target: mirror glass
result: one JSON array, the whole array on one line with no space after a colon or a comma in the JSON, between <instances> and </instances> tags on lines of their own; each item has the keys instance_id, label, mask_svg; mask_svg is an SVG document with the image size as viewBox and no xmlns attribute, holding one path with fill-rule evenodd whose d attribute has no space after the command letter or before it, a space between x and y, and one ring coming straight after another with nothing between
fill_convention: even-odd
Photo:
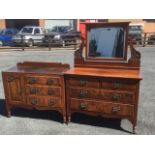
<instances>
[{"instance_id":1,"label":"mirror glass","mask_svg":"<svg viewBox=\"0 0 155 155\"><path fill-rule=\"evenodd\" d=\"M122 58L124 57L125 49L125 32L123 28L121 27L96 27L94 28L90 28L87 32L87 52L87 57L90 58Z\"/></svg>"}]
</instances>

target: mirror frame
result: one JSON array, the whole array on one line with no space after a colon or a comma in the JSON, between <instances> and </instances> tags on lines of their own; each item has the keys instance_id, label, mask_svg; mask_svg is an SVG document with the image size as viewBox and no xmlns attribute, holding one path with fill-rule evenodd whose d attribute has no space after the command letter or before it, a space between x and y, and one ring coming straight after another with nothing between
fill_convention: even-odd
<instances>
[{"instance_id":1,"label":"mirror frame","mask_svg":"<svg viewBox=\"0 0 155 155\"><path fill-rule=\"evenodd\" d=\"M118 23L114 22L116 23L109 22L111 23L106 22L104 23L85 23L85 30L86 45L85 52L84 61L89 62L126 62L127 60L127 56L128 40L128 36L129 22L120 22ZM103 28L105 27L119 27L123 28L125 37L124 38L124 53L122 58L111 57L109 58L105 57L104 59L104 57L100 58L92 57L92 58L88 56L88 48L89 44L88 37L88 31L92 28Z\"/></svg>"}]
</instances>

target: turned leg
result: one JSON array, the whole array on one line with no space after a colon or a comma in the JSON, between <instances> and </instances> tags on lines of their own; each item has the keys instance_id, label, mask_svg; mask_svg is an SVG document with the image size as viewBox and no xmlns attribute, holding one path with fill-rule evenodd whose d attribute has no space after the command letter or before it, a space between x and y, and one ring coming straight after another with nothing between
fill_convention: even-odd
<instances>
[{"instance_id":1,"label":"turned leg","mask_svg":"<svg viewBox=\"0 0 155 155\"><path fill-rule=\"evenodd\" d=\"M68 116L68 123L72 122L71 121L71 116Z\"/></svg>"},{"instance_id":2,"label":"turned leg","mask_svg":"<svg viewBox=\"0 0 155 155\"><path fill-rule=\"evenodd\" d=\"M66 116L63 116L63 123L67 123L67 119Z\"/></svg>"},{"instance_id":3,"label":"turned leg","mask_svg":"<svg viewBox=\"0 0 155 155\"><path fill-rule=\"evenodd\" d=\"M7 100L5 100L5 109L6 115L7 117L11 117L11 105L10 107Z\"/></svg>"},{"instance_id":4,"label":"turned leg","mask_svg":"<svg viewBox=\"0 0 155 155\"><path fill-rule=\"evenodd\" d=\"M6 113L7 117L11 117L11 110L7 105L6 107Z\"/></svg>"},{"instance_id":5,"label":"turned leg","mask_svg":"<svg viewBox=\"0 0 155 155\"><path fill-rule=\"evenodd\" d=\"M137 129L135 124L134 126L133 124L133 134L136 134L136 129Z\"/></svg>"}]
</instances>

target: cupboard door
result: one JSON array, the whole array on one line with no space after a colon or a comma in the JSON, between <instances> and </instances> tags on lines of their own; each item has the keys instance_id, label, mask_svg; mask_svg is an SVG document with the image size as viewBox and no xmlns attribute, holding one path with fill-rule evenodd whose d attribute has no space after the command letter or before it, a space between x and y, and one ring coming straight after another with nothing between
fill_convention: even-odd
<instances>
[{"instance_id":1,"label":"cupboard door","mask_svg":"<svg viewBox=\"0 0 155 155\"><path fill-rule=\"evenodd\" d=\"M22 78L20 74L6 74L4 82L6 83L6 89L7 93L6 91L7 95L9 104L19 104L23 103L23 99L22 84Z\"/></svg>"}]
</instances>

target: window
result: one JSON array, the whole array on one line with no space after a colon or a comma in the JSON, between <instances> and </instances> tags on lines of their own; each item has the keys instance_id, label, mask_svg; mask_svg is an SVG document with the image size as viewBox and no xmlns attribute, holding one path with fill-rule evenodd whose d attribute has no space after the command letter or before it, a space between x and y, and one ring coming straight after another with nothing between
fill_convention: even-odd
<instances>
[{"instance_id":1,"label":"window","mask_svg":"<svg viewBox=\"0 0 155 155\"><path fill-rule=\"evenodd\" d=\"M12 34L11 30L9 30L4 33L7 35L12 35Z\"/></svg>"},{"instance_id":2,"label":"window","mask_svg":"<svg viewBox=\"0 0 155 155\"><path fill-rule=\"evenodd\" d=\"M36 28L35 27L34 34L40 34L40 29Z\"/></svg>"},{"instance_id":3,"label":"window","mask_svg":"<svg viewBox=\"0 0 155 155\"><path fill-rule=\"evenodd\" d=\"M24 29L20 32L23 33L28 33L32 34L33 28L25 28L27 27L23 28Z\"/></svg>"}]
</instances>

